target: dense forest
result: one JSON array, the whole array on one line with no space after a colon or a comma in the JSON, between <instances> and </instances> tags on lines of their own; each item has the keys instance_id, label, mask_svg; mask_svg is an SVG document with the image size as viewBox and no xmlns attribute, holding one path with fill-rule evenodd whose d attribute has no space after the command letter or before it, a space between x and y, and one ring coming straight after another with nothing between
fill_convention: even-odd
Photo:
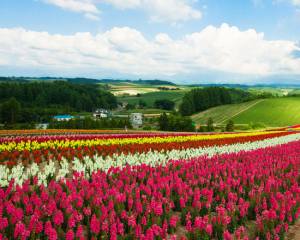
<instances>
[{"instance_id":1,"label":"dense forest","mask_svg":"<svg viewBox=\"0 0 300 240\"><path fill-rule=\"evenodd\" d=\"M78 111L83 110L91 112L93 109L98 107L110 109L117 107L117 101L114 95L100 87L96 88L91 86L69 83L62 81L56 81L52 83L39 82L27 83L8 83L6 82L0 83L0 102L3 103L13 97L19 102L22 108L42 107L46 108L50 105L60 105L67 106L74 108Z\"/></svg>"},{"instance_id":2,"label":"dense forest","mask_svg":"<svg viewBox=\"0 0 300 240\"><path fill-rule=\"evenodd\" d=\"M198 88L192 90L185 95L181 104L179 110L182 116L189 116L193 114L198 112L203 111L209 108L232 103L232 99L230 93L227 88L223 87L221 88L217 86L212 87Z\"/></svg>"},{"instance_id":3,"label":"dense forest","mask_svg":"<svg viewBox=\"0 0 300 240\"><path fill-rule=\"evenodd\" d=\"M41 82L23 83L14 83L4 82L0 83L0 114L2 123L7 122L11 123L22 122L29 122L38 120L37 117L43 117L58 114L58 109L65 109L64 114L68 114L70 111L74 111L78 112L83 111L92 112L94 108L100 108L111 109L117 107L117 101L113 94L106 90L100 85L93 86L70 83L63 81L55 81L52 83ZM15 109L15 114L13 114L12 109Z\"/></svg>"}]
</instances>

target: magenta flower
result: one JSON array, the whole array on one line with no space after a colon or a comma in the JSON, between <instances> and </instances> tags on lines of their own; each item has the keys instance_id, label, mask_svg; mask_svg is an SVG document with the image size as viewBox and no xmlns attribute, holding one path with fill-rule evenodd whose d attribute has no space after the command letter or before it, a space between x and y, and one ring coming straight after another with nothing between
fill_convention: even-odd
<instances>
[{"instance_id":1,"label":"magenta flower","mask_svg":"<svg viewBox=\"0 0 300 240\"><path fill-rule=\"evenodd\" d=\"M83 232L83 228L81 224L80 226L78 226L76 237L78 238L81 237L81 236Z\"/></svg>"},{"instance_id":2,"label":"magenta flower","mask_svg":"<svg viewBox=\"0 0 300 240\"><path fill-rule=\"evenodd\" d=\"M49 240L57 240L58 239L56 230L54 229L53 228L50 232L49 236Z\"/></svg>"},{"instance_id":3,"label":"magenta flower","mask_svg":"<svg viewBox=\"0 0 300 240\"><path fill-rule=\"evenodd\" d=\"M66 240L73 240L74 238L74 234L72 229L68 231L66 235Z\"/></svg>"}]
</instances>

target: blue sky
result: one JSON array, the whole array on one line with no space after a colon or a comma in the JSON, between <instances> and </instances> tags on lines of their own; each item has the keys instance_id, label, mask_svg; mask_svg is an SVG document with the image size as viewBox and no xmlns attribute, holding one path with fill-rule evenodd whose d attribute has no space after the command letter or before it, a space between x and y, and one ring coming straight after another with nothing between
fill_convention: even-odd
<instances>
[{"instance_id":1,"label":"blue sky","mask_svg":"<svg viewBox=\"0 0 300 240\"><path fill-rule=\"evenodd\" d=\"M261 0L155 0L0 0L0 76L45 76L142 79L158 78L181 82L203 83L214 82L268 83L279 82L300 83L300 0L275 0L271 1Z\"/></svg>"}]
</instances>

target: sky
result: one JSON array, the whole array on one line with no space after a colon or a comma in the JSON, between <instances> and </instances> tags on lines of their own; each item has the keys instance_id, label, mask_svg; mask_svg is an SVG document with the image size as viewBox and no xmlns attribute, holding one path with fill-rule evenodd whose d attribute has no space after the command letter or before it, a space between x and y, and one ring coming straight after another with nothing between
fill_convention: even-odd
<instances>
[{"instance_id":1,"label":"sky","mask_svg":"<svg viewBox=\"0 0 300 240\"><path fill-rule=\"evenodd\" d=\"M253 84L262 83L266 84L277 83L300 83L300 0L142 0L0 0L0 76L50 77L75 77L123 79L159 79L185 83L242 83Z\"/></svg>"}]
</instances>

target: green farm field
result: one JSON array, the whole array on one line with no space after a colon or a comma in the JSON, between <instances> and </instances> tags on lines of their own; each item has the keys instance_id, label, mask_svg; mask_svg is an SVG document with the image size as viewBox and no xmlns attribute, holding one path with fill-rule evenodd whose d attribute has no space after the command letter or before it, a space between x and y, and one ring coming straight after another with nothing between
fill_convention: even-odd
<instances>
[{"instance_id":1,"label":"green farm field","mask_svg":"<svg viewBox=\"0 0 300 240\"><path fill-rule=\"evenodd\" d=\"M184 96L184 94L191 90L189 89L185 90L173 90L165 91L151 92L143 94L139 97L134 96L122 97L118 98L118 101L129 103L134 103L139 104L139 100L144 100L147 104L147 106L153 106L155 100L164 98L169 99L175 101L175 108L177 109L182 100Z\"/></svg>"},{"instance_id":2,"label":"green farm field","mask_svg":"<svg viewBox=\"0 0 300 240\"><path fill-rule=\"evenodd\" d=\"M206 124L209 117L212 117L215 124L226 124L229 119L233 120L235 124L248 124L252 121L253 122L261 122L265 124L269 127L281 127L293 125L296 125L300 123L300 98L279 98L258 100L251 102L221 106L196 114L192 116L193 121L200 124Z\"/></svg>"}]
</instances>

